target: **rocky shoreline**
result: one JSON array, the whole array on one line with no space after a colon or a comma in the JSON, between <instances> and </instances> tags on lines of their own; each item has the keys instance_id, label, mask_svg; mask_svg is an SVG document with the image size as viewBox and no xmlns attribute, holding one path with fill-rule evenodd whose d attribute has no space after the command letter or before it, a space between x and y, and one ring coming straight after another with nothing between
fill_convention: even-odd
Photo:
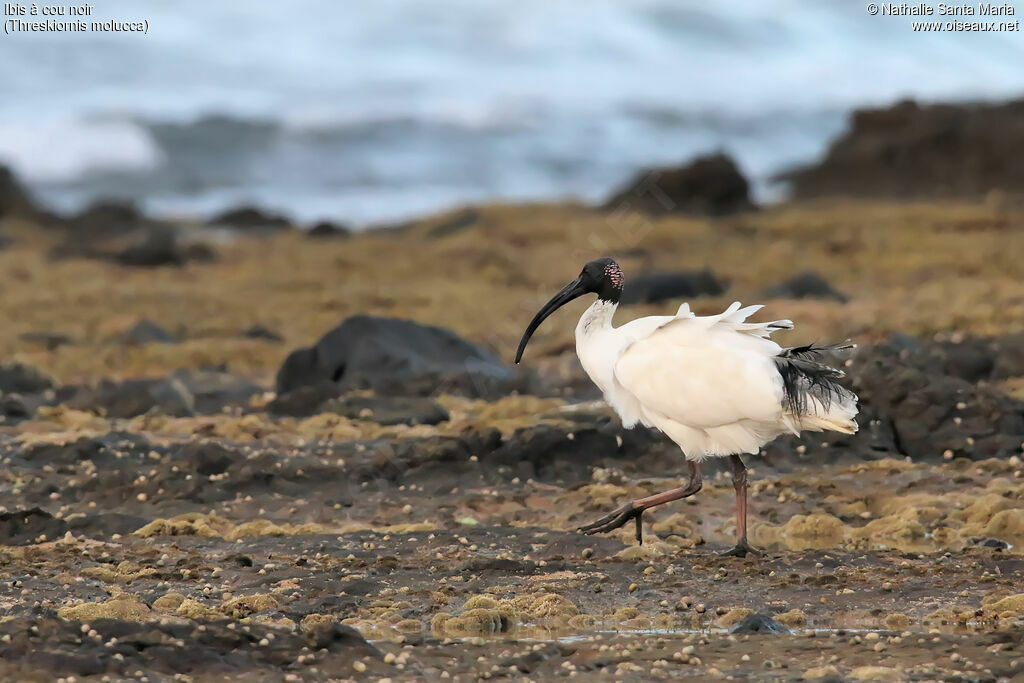
<instances>
[{"instance_id":1,"label":"rocky shoreline","mask_svg":"<svg viewBox=\"0 0 1024 683\"><path fill-rule=\"evenodd\" d=\"M0 675L10 679L287 680L614 676L617 680L710 677L1000 680L1024 672L1024 462L1024 210L1006 184L976 183L957 201L916 190L898 200L834 198L753 208L737 170L722 157L709 157L664 175L673 205L636 201L639 179L602 209L571 204L472 207L362 234L331 225L304 232L266 211L238 210L206 224L157 222L125 206L102 204L71 218L53 216L34 204L11 175L0 173L4 329L0 333L0 559ZM649 515L644 547L627 531L590 538L573 530L627 498L661 491L678 481L682 461L675 446L648 430L624 430L583 374L573 353L571 312L538 332L529 366L511 366L513 348L533 310L592 251L617 257L629 279L620 319L672 310L685 299L700 313L720 310L734 299L768 304L766 314L798 321L784 343L851 338L860 345L843 369L862 402L858 434L781 438L751 461L751 541L769 551L767 559L720 558L732 532L732 487L711 462L702 494ZM945 117L945 110L897 110L878 117ZM851 136L882 124L861 114ZM820 172L843 163L837 151Z\"/></svg>"}]
</instances>

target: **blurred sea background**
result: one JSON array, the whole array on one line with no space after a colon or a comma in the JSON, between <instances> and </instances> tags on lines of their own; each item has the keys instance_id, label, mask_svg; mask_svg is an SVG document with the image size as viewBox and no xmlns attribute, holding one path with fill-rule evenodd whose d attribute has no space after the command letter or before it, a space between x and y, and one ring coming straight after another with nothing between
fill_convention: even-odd
<instances>
[{"instance_id":1,"label":"blurred sea background","mask_svg":"<svg viewBox=\"0 0 1024 683\"><path fill-rule=\"evenodd\" d=\"M912 97L927 100L995 100L1019 95L1024 85L1024 44L1020 33L914 33L910 17L870 16L859 2L681 2L677 0L522 0L516 3L464 0L284 3L257 5L243 0L146 2L96 0L93 19L150 20L150 34L18 34L0 39L0 163L8 164L51 208L70 212L100 198L130 199L152 214L202 218L231 206L251 203L302 220L333 219L359 225L399 220L463 203L496 200L600 199L640 168L678 162L718 148L732 154L752 181L756 199L769 202L785 191L770 180L780 170L819 158L854 108Z\"/></svg>"}]
</instances>

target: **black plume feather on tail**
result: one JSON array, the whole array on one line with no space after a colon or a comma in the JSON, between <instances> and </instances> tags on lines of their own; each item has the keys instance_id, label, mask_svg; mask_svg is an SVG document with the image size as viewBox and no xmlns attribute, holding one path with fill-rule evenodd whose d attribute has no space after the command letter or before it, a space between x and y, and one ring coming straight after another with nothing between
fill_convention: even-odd
<instances>
[{"instance_id":1,"label":"black plume feather on tail","mask_svg":"<svg viewBox=\"0 0 1024 683\"><path fill-rule=\"evenodd\" d=\"M844 372L813 359L818 358L824 353L847 350L856 347L853 343L845 342L840 344L820 345L811 344L783 349L774 359L783 381L784 394L783 403L789 413L797 415L807 414L810 401L816 400L827 412L835 400L853 397L851 392L839 384L838 380L845 376Z\"/></svg>"},{"instance_id":2,"label":"black plume feather on tail","mask_svg":"<svg viewBox=\"0 0 1024 683\"><path fill-rule=\"evenodd\" d=\"M843 351L856 348L856 344L847 341L841 343L822 345L817 345L813 343L802 346L785 348L777 355L781 358L794 358L803 359L818 358L824 353Z\"/></svg>"}]
</instances>

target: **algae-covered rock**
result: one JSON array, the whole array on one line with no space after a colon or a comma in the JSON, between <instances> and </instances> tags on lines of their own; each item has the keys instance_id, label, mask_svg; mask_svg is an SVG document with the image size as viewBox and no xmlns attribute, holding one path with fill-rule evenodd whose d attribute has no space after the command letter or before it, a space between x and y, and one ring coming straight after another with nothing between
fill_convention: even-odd
<instances>
[{"instance_id":1,"label":"algae-covered rock","mask_svg":"<svg viewBox=\"0 0 1024 683\"><path fill-rule=\"evenodd\" d=\"M572 627L578 629L585 629L592 628L599 622L596 616L585 614L579 614L570 618L568 624Z\"/></svg>"},{"instance_id":2,"label":"algae-covered rock","mask_svg":"<svg viewBox=\"0 0 1024 683\"><path fill-rule=\"evenodd\" d=\"M88 621L98 619L116 619L140 622L148 621L153 618L153 612L137 595L122 593L104 602L96 603L85 603L61 608L57 613L61 618L83 621Z\"/></svg>"},{"instance_id":3,"label":"algae-covered rock","mask_svg":"<svg viewBox=\"0 0 1024 683\"><path fill-rule=\"evenodd\" d=\"M119 582L128 583L140 578L154 575L158 572L153 568L143 568L136 563L128 561L122 561L115 569L105 565L97 567L88 567L81 570L83 575L109 583Z\"/></svg>"},{"instance_id":4,"label":"algae-covered rock","mask_svg":"<svg viewBox=\"0 0 1024 683\"><path fill-rule=\"evenodd\" d=\"M898 681L903 680L903 675L901 670L892 667L876 666L864 666L853 669L848 676L856 680L877 681Z\"/></svg>"},{"instance_id":5,"label":"algae-covered rock","mask_svg":"<svg viewBox=\"0 0 1024 683\"><path fill-rule=\"evenodd\" d=\"M233 526L230 522L214 515L207 515L196 513L190 513L169 519L156 519L134 532L136 536L147 537L167 535L172 536L184 535L210 537L223 537L227 530Z\"/></svg>"},{"instance_id":6,"label":"algae-covered rock","mask_svg":"<svg viewBox=\"0 0 1024 683\"><path fill-rule=\"evenodd\" d=\"M241 596L228 600L220 606L220 610L225 614L234 618L242 618L254 613L268 611L278 610L282 607L276 597L270 594L253 594L255 595Z\"/></svg>"},{"instance_id":7,"label":"algae-covered rock","mask_svg":"<svg viewBox=\"0 0 1024 683\"><path fill-rule=\"evenodd\" d=\"M988 606L987 610L1003 618L1020 616L1024 615L1024 592L1006 597Z\"/></svg>"},{"instance_id":8,"label":"algae-covered rock","mask_svg":"<svg viewBox=\"0 0 1024 683\"><path fill-rule=\"evenodd\" d=\"M902 629L907 627L912 621L909 616L901 613L895 613L887 615L884 622L887 628L894 629Z\"/></svg>"},{"instance_id":9,"label":"algae-covered rock","mask_svg":"<svg viewBox=\"0 0 1024 683\"><path fill-rule=\"evenodd\" d=\"M826 666L814 667L803 672L803 678L807 680L813 680L829 678L830 679L840 679L840 674L837 668L833 665L824 665Z\"/></svg>"},{"instance_id":10,"label":"algae-covered rock","mask_svg":"<svg viewBox=\"0 0 1024 683\"><path fill-rule=\"evenodd\" d=\"M863 527L852 530L851 534L854 538L875 543L888 541L893 542L905 542L920 539L925 536L926 531L922 524L916 521L906 519L900 516L890 516L871 521Z\"/></svg>"},{"instance_id":11,"label":"algae-covered rock","mask_svg":"<svg viewBox=\"0 0 1024 683\"><path fill-rule=\"evenodd\" d=\"M984 528L983 535L1003 539L1024 539L1024 509L1016 508L1001 510L993 515Z\"/></svg>"},{"instance_id":12,"label":"algae-covered rock","mask_svg":"<svg viewBox=\"0 0 1024 683\"><path fill-rule=\"evenodd\" d=\"M754 613L754 610L747 608L734 608L722 615L717 621L718 625L723 628L731 628L748 616Z\"/></svg>"},{"instance_id":13,"label":"algae-covered rock","mask_svg":"<svg viewBox=\"0 0 1024 683\"><path fill-rule=\"evenodd\" d=\"M402 619L393 625L397 631L405 633L419 633L422 629L422 625L420 621L415 619Z\"/></svg>"},{"instance_id":14,"label":"algae-covered rock","mask_svg":"<svg viewBox=\"0 0 1024 683\"><path fill-rule=\"evenodd\" d=\"M507 616L497 610L478 608L466 611L458 616L445 620L442 627L444 631L450 632L480 634L495 633L506 631L510 628L511 623Z\"/></svg>"},{"instance_id":15,"label":"algae-covered rock","mask_svg":"<svg viewBox=\"0 0 1024 683\"><path fill-rule=\"evenodd\" d=\"M628 490L624 487L613 484L605 483L597 483L582 487L581 493L586 496L593 506L611 506L617 501L624 498L628 495Z\"/></svg>"},{"instance_id":16,"label":"algae-covered rock","mask_svg":"<svg viewBox=\"0 0 1024 683\"><path fill-rule=\"evenodd\" d=\"M786 612L775 615L775 619L786 626L791 627L796 627L805 625L807 622L807 616L801 609L793 609Z\"/></svg>"},{"instance_id":17,"label":"algae-covered rock","mask_svg":"<svg viewBox=\"0 0 1024 683\"><path fill-rule=\"evenodd\" d=\"M431 630L438 633L444 633L446 623L452 619L453 619L453 614L446 612L440 612L435 614L431 621Z\"/></svg>"},{"instance_id":18,"label":"algae-covered rock","mask_svg":"<svg viewBox=\"0 0 1024 683\"><path fill-rule=\"evenodd\" d=\"M625 621L620 624L625 629L642 630L646 630L651 628L653 624L652 620L648 617L641 615Z\"/></svg>"},{"instance_id":19,"label":"algae-covered rock","mask_svg":"<svg viewBox=\"0 0 1024 683\"><path fill-rule=\"evenodd\" d=\"M639 615L639 610L634 607L623 607L618 609L613 613L612 617L617 621L623 622L635 618Z\"/></svg>"},{"instance_id":20,"label":"algae-covered rock","mask_svg":"<svg viewBox=\"0 0 1024 683\"><path fill-rule=\"evenodd\" d=\"M463 608L466 610L478 608L491 609L497 609L499 604L497 600L490 596L484 595L477 595L479 596L474 596L467 600Z\"/></svg>"},{"instance_id":21,"label":"algae-covered rock","mask_svg":"<svg viewBox=\"0 0 1024 683\"><path fill-rule=\"evenodd\" d=\"M300 629L305 633L311 633L322 627L332 624L338 621L336 617L330 615L318 613L312 613L305 616L300 623Z\"/></svg>"},{"instance_id":22,"label":"algae-covered rock","mask_svg":"<svg viewBox=\"0 0 1024 683\"><path fill-rule=\"evenodd\" d=\"M181 605L185 599L182 594L175 592L169 592L154 601L152 605L153 609L160 612L175 612Z\"/></svg>"},{"instance_id":23,"label":"algae-covered rock","mask_svg":"<svg viewBox=\"0 0 1024 683\"><path fill-rule=\"evenodd\" d=\"M176 615L190 619L212 620L224 618L224 614L215 608L200 602L193 599L184 599L175 610Z\"/></svg>"},{"instance_id":24,"label":"algae-covered rock","mask_svg":"<svg viewBox=\"0 0 1024 683\"><path fill-rule=\"evenodd\" d=\"M951 606L936 610L924 617L922 621L927 624L965 624L975 618L975 609L967 606Z\"/></svg>"},{"instance_id":25,"label":"algae-covered rock","mask_svg":"<svg viewBox=\"0 0 1024 683\"><path fill-rule=\"evenodd\" d=\"M665 556L666 552L662 548L665 544L647 542L643 545L638 545L630 546L618 552L615 556L619 559L628 562L636 562L649 560Z\"/></svg>"},{"instance_id":26,"label":"algae-covered rock","mask_svg":"<svg viewBox=\"0 0 1024 683\"><path fill-rule=\"evenodd\" d=\"M808 515L795 515L781 527L773 527L761 524L756 527L756 536L755 541L770 544L781 543L791 550L804 550L836 547L847 539L849 531L845 524L838 518L826 513L815 513Z\"/></svg>"},{"instance_id":27,"label":"algae-covered rock","mask_svg":"<svg viewBox=\"0 0 1024 683\"><path fill-rule=\"evenodd\" d=\"M512 601L518 613L528 618L533 619L569 618L579 614L579 609L569 600L563 596L553 593L546 593L541 595L530 595L518 596Z\"/></svg>"}]
</instances>

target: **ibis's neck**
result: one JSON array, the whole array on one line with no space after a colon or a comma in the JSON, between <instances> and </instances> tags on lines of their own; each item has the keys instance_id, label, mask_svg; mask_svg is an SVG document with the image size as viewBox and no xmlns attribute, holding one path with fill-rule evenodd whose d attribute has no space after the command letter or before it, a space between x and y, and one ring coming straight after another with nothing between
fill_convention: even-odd
<instances>
[{"instance_id":1,"label":"ibis's neck","mask_svg":"<svg viewBox=\"0 0 1024 683\"><path fill-rule=\"evenodd\" d=\"M612 325L612 319L619 303L598 299L582 315L576 329L577 340L588 335L610 329Z\"/></svg>"},{"instance_id":2,"label":"ibis's neck","mask_svg":"<svg viewBox=\"0 0 1024 683\"><path fill-rule=\"evenodd\" d=\"M585 311L576 328L575 334L577 354L586 372L604 393L611 386L612 369L618 354L613 352L615 331L612 325L612 319L618 303L599 299Z\"/></svg>"}]
</instances>

